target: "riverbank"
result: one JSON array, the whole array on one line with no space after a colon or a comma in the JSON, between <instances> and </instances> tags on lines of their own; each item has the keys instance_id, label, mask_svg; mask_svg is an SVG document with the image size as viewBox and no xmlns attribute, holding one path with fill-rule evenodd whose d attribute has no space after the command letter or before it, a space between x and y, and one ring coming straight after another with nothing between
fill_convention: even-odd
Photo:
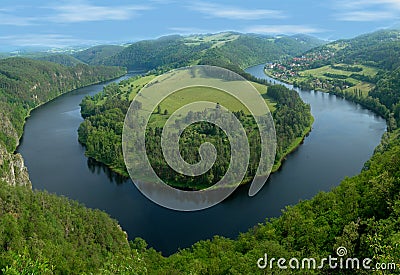
<instances>
[{"instance_id":1,"label":"riverbank","mask_svg":"<svg viewBox=\"0 0 400 275\"><path fill-rule=\"evenodd\" d=\"M312 130L312 126L315 120L313 116L311 116L310 126L306 128L303 132L302 136L295 139L285 151L283 155L280 159L276 160L276 162L272 168L271 173L277 172L282 166L286 158L292 153L296 150L297 150L300 145L304 142L304 140L309 134Z\"/></svg>"},{"instance_id":2,"label":"riverbank","mask_svg":"<svg viewBox=\"0 0 400 275\"><path fill-rule=\"evenodd\" d=\"M1 71L3 72L0 108L0 180L3 180L12 186L21 185L31 186L27 169L25 168L24 159L17 152L19 146L24 133L26 122L32 111L62 95L82 87L105 81L126 74L126 69L119 67L91 66L83 65L78 65L74 67L67 67L59 64L43 61L20 58L16 58L1 59Z\"/></svg>"},{"instance_id":3,"label":"riverbank","mask_svg":"<svg viewBox=\"0 0 400 275\"><path fill-rule=\"evenodd\" d=\"M53 101L59 97L72 92L76 90L94 85L100 84L115 80L127 74L127 70L122 73L105 80L101 80L86 84L80 87L76 87L70 90L68 90L50 98L49 100L42 102L36 106L32 108L28 109L27 113L24 117L23 128L24 130L27 119L29 119L31 112L39 108L44 105ZM22 131L18 138L17 143L14 149L13 153L15 154L18 149L21 139L24 135L24 131Z\"/></svg>"},{"instance_id":4,"label":"riverbank","mask_svg":"<svg viewBox=\"0 0 400 275\"><path fill-rule=\"evenodd\" d=\"M264 73L269 77L280 81L286 84L291 85L295 88L299 88L305 90L313 90L334 95L345 99L352 102L359 104L365 108L372 111L384 119L390 124L390 113L388 109L382 104L378 102L369 96L367 91L360 94L353 92L329 89L325 88L321 88L315 89L311 87L306 86L298 85L293 81L289 79L285 78L286 79L277 78L268 71L270 70L264 68Z\"/></svg>"}]
</instances>

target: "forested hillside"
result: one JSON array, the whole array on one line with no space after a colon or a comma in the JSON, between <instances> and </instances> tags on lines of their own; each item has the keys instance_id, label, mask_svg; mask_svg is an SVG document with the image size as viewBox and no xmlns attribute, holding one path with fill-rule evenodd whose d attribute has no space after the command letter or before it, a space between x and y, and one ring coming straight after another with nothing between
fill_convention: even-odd
<instances>
[{"instance_id":1,"label":"forested hillside","mask_svg":"<svg viewBox=\"0 0 400 275\"><path fill-rule=\"evenodd\" d=\"M228 32L214 35L196 36L185 37L176 35L163 37L156 40L141 41L133 44L122 51L110 57L103 60L101 64L110 65L121 65L133 69L145 69L150 70L159 68L170 69L197 63L222 66L225 64L233 64L243 69L249 66L277 59L285 55L294 55L302 53L316 46L323 44L323 41L306 36L286 36L279 38L233 33Z\"/></svg>"},{"instance_id":2,"label":"forested hillside","mask_svg":"<svg viewBox=\"0 0 400 275\"><path fill-rule=\"evenodd\" d=\"M74 66L80 64L84 63L83 62L72 56L67 54L46 54L41 56L35 57L32 58L35 59L45 61L47 61L55 63L66 66Z\"/></svg>"},{"instance_id":3,"label":"forested hillside","mask_svg":"<svg viewBox=\"0 0 400 275\"><path fill-rule=\"evenodd\" d=\"M112 269L113 265L123 263L126 258L132 266L132 270L143 272L140 259L135 251L130 248L127 237L116 221L111 219L107 214L98 210L91 210L64 197L49 194L45 192L33 191L25 187L12 187L0 180L0 270L5 274L100 274L102 269Z\"/></svg>"},{"instance_id":4,"label":"forested hillside","mask_svg":"<svg viewBox=\"0 0 400 275\"><path fill-rule=\"evenodd\" d=\"M324 43L323 41L311 38L307 36L284 36L279 38L258 36L259 35L242 34L235 40L225 44L220 47L215 47L205 53L201 60L201 64L214 65L222 63L234 64L244 69L250 66L273 61L288 56L296 56Z\"/></svg>"},{"instance_id":5,"label":"forested hillside","mask_svg":"<svg viewBox=\"0 0 400 275\"><path fill-rule=\"evenodd\" d=\"M380 103L384 105L389 110L390 114L388 115L388 119L392 127L400 126L400 66L397 69L391 72L386 73L377 83L376 87L369 93L371 97L378 99Z\"/></svg>"},{"instance_id":6,"label":"forested hillside","mask_svg":"<svg viewBox=\"0 0 400 275\"><path fill-rule=\"evenodd\" d=\"M391 70L398 68L400 65L400 56L398 55L400 48L400 32L395 30L383 30L368 34L362 35L353 39L347 40L340 40L330 45L331 48L338 44L340 49L336 52L334 60L338 63L343 62L348 64L359 63L384 69Z\"/></svg>"},{"instance_id":7,"label":"forested hillside","mask_svg":"<svg viewBox=\"0 0 400 275\"><path fill-rule=\"evenodd\" d=\"M100 65L104 59L106 59L120 52L124 49L124 47L115 45L98 45L100 46L95 46L85 50L79 51L73 54L73 58L74 57L83 62L90 65Z\"/></svg>"},{"instance_id":8,"label":"forested hillside","mask_svg":"<svg viewBox=\"0 0 400 275\"><path fill-rule=\"evenodd\" d=\"M108 65L115 65L124 66L131 70L132 69L149 70L156 69L160 67L175 68L188 65L200 58L202 49L203 51L211 46L207 43L201 43L197 45L187 45L182 36L166 36L168 37L163 37L156 40L149 40L136 42L119 53L103 60L102 63Z\"/></svg>"},{"instance_id":9,"label":"forested hillside","mask_svg":"<svg viewBox=\"0 0 400 275\"><path fill-rule=\"evenodd\" d=\"M24 184L28 182L28 177L24 167L22 158L18 155L9 155L15 150L23 131L23 126L26 118L29 114L30 110L64 93L83 86L114 78L125 73L125 70L119 67L104 67L106 66L92 67L81 64L71 67L66 67L55 63L22 58L9 58L0 60L0 151L0 178L14 185L17 184ZM23 179L22 182L18 183L18 179Z\"/></svg>"},{"instance_id":10,"label":"forested hillside","mask_svg":"<svg viewBox=\"0 0 400 275\"><path fill-rule=\"evenodd\" d=\"M315 68L334 63L359 64L375 67L382 69L391 70L395 69L400 66L400 57L398 54L400 47L400 31L396 30L381 30L375 32L362 35L351 39L339 40L313 49L306 53L305 56L310 57L315 57L319 56L322 58L316 58L311 63L311 67Z\"/></svg>"}]
</instances>

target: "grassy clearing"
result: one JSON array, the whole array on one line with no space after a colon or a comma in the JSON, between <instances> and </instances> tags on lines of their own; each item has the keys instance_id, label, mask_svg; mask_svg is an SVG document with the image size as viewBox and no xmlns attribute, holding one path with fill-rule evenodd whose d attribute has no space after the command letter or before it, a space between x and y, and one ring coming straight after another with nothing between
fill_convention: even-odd
<instances>
[{"instance_id":1,"label":"grassy clearing","mask_svg":"<svg viewBox=\"0 0 400 275\"><path fill-rule=\"evenodd\" d=\"M374 85L369 83L361 82L352 87L349 88L343 91L352 92L356 89L362 91L362 95L365 97L368 96L369 91L370 91L376 86Z\"/></svg>"},{"instance_id":2,"label":"grassy clearing","mask_svg":"<svg viewBox=\"0 0 400 275\"><path fill-rule=\"evenodd\" d=\"M220 33L213 35L196 35L190 36L185 38L185 44L190 45L200 45L200 43L213 43L212 48L219 46L221 46L227 42L231 42L235 40L239 37L239 35L230 33L226 33Z\"/></svg>"},{"instance_id":3,"label":"grassy clearing","mask_svg":"<svg viewBox=\"0 0 400 275\"><path fill-rule=\"evenodd\" d=\"M165 123L171 114L181 107L187 104L198 101L209 101L219 103L227 108L231 111L238 111L243 110L245 114L249 115L250 113L244 105L235 98L224 92L214 88L202 87L191 87L176 92L160 103L161 110L161 114L155 113L151 116L150 123L154 126L162 127ZM155 78L154 74L138 78L132 78L130 82L120 87L121 91L129 96L129 100L132 100L145 85ZM265 95L267 92L266 86L252 81L251 83L261 95ZM273 112L276 108L276 104L268 99L264 99L270 111ZM105 98L98 103L98 104L102 104L105 102ZM228 85L236 86L234 82ZM165 110L167 110L168 115L164 115ZM212 83L210 83L211 87Z\"/></svg>"},{"instance_id":4,"label":"grassy clearing","mask_svg":"<svg viewBox=\"0 0 400 275\"><path fill-rule=\"evenodd\" d=\"M125 92L129 92L129 100L132 101L133 99L142 88L148 83L156 77L155 75L151 75L147 76L141 77L130 82L130 84L120 89Z\"/></svg>"},{"instance_id":5,"label":"grassy clearing","mask_svg":"<svg viewBox=\"0 0 400 275\"><path fill-rule=\"evenodd\" d=\"M325 76L326 73L328 73L340 75L345 75L349 77L349 79L351 74L355 74L371 76L375 76L377 72L377 70L373 68L362 65L357 65L357 67L364 69L360 72L352 72L336 69L334 69L329 65L318 68L307 70L305 70L299 73L300 76L305 77L311 75L315 77L324 78L330 78ZM344 64L335 64L338 66L347 66Z\"/></svg>"},{"instance_id":6,"label":"grassy clearing","mask_svg":"<svg viewBox=\"0 0 400 275\"><path fill-rule=\"evenodd\" d=\"M249 110L238 100L234 97L220 90L215 88L205 87L189 87L176 92L160 103L161 110L161 114L153 114L150 119L150 123L154 126L162 127L165 123L171 114L181 107L190 103L198 101L209 101L213 102L218 103L225 107L231 111L238 111L242 110L246 115L250 115ZM252 83L257 90L261 94L266 94L266 87L260 84ZM265 100L271 112L275 110L275 106L276 104L268 100ZM165 110L167 110L167 115L164 115Z\"/></svg>"},{"instance_id":7,"label":"grassy clearing","mask_svg":"<svg viewBox=\"0 0 400 275\"><path fill-rule=\"evenodd\" d=\"M327 74L347 76L348 77L343 79L344 80L353 86L343 91L353 92L356 89L362 91L363 96L368 96L368 94L376 85L356 79L351 77L352 74L363 75L371 77L375 77L378 71L374 68L362 65L355 65L363 70L359 72L351 72L343 70L333 68L329 65L314 69L306 70L299 72L299 77L297 77L290 79L290 83L293 83L293 81L300 81L311 76L311 77L330 81L336 79L333 77L325 75ZM347 66L349 65L343 64L334 64L337 66ZM327 91L320 88L317 90L323 91Z\"/></svg>"},{"instance_id":8,"label":"grassy clearing","mask_svg":"<svg viewBox=\"0 0 400 275\"><path fill-rule=\"evenodd\" d=\"M339 42L335 42L337 43L328 44L327 47L330 48L331 48L338 51L344 49L348 46L348 44Z\"/></svg>"}]
</instances>

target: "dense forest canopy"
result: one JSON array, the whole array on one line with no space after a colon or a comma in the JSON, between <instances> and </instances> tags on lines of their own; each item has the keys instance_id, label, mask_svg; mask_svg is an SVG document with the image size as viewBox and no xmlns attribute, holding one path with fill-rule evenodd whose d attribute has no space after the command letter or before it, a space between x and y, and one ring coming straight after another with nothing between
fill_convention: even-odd
<instances>
[{"instance_id":1,"label":"dense forest canopy","mask_svg":"<svg viewBox=\"0 0 400 275\"><path fill-rule=\"evenodd\" d=\"M121 52L124 48L125 47L114 45L98 45L100 46L96 46L80 51L79 51L73 54L73 57L87 64L92 65L101 65L101 64L105 58L106 59Z\"/></svg>"},{"instance_id":2,"label":"dense forest canopy","mask_svg":"<svg viewBox=\"0 0 400 275\"><path fill-rule=\"evenodd\" d=\"M44 55L35 57L31 57L34 59L51 62L66 66L73 66L84 63L80 60L70 55L64 54L48 54Z\"/></svg>"}]
</instances>

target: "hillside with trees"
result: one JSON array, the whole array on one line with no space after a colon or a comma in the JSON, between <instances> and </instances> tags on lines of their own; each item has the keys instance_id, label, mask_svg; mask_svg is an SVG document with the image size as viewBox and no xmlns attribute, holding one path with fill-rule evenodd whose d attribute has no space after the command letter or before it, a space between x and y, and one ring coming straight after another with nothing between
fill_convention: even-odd
<instances>
[{"instance_id":1,"label":"hillside with trees","mask_svg":"<svg viewBox=\"0 0 400 275\"><path fill-rule=\"evenodd\" d=\"M391 72L386 73L377 83L376 87L368 94L373 98L378 99L380 103L384 105L389 111L388 119L391 126L392 127L400 126L400 67L395 70Z\"/></svg>"},{"instance_id":2,"label":"hillside with trees","mask_svg":"<svg viewBox=\"0 0 400 275\"><path fill-rule=\"evenodd\" d=\"M219 47L215 47L205 53L201 60L201 64L214 65L221 63L235 64L244 69L250 66L268 62L289 56L296 56L324 43L323 41L306 36L284 36L278 38L247 34L241 34L237 39Z\"/></svg>"},{"instance_id":3,"label":"hillside with trees","mask_svg":"<svg viewBox=\"0 0 400 275\"><path fill-rule=\"evenodd\" d=\"M100 65L104 59L106 59L121 52L124 48L125 47L114 45L98 45L100 46L95 46L72 54L72 56L84 63L91 65Z\"/></svg>"},{"instance_id":4,"label":"hillside with trees","mask_svg":"<svg viewBox=\"0 0 400 275\"><path fill-rule=\"evenodd\" d=\"M25 119L29 114L32 109L53 99L63 93L88 85L111 79L125 74L125 69L118 67L106 67L104 66L92 67L82 64L78 64L72 67L67 67L50 62L33 60L24 58L9 58L0 60L0 174L0 178L14 185L29 183L29 178L20 155L12 155L16 148L22 135ZM21 183L17 182L21 179Z\"/></svg>"},{"instance_id":5,"label":"hillside with trees","mask_svg":"<svg viewBox=\"0 0 400 275\"><path fill-rule=\"evenodd\" d=\"M141 69L150 70L164 68L166 70L192 64L204 64L221 66L221 64L234 64L243 69L249 66L258 64L279 58L285 55L294 55L302 53L316 46L323 44L323 41L306 36L286 36L278 38L263 36L228 32L214 35L196 36L190 36L186 37L177 35L166 36L155 40L140 41L133 44L113 56L104 59L100 64L125 66L129 69Z\"/></svg>"},{"instance_id":6,"label":"hillside with trees","mask_svg":"<svg viewBox=\"0 0 400 275\"><path fill-rule=\"evenodd\" d=\"M32 57L33 59L51 62L59 64L65 66L75 66L79 64L83 64L84 62L70 55L66 54L46 54L36 57Z\"/></svg>"},{"instance_id":7,"label":"hillside with trees","mask_svg":"<svg viewBox=\"0 0 400 275\"><path fill-rule=\"evenodd\" d=\"M201 43L197 45L187 45L182 36L165 36L167 37L162 37L156 40L149 40L136 42L117 54L103 60L101 64L123 66L128 68L128 70L149 70L156 69L160 67L175 68L187 65L201 57L201 51L207 49L210 45L207 43Z\"/></svg>"}]
</instances>

